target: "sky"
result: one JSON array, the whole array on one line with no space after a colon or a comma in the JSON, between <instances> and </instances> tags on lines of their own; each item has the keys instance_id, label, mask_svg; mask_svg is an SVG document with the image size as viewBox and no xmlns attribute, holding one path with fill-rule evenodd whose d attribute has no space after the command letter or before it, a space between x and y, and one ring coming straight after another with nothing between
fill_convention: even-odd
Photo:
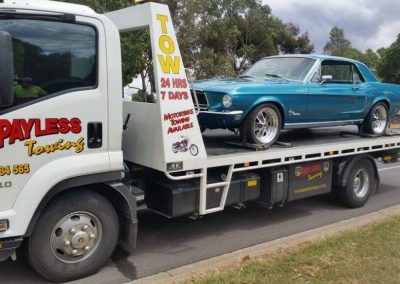
<instances>
[{"instance_id":1,"label":"sky","mask_svg":"<svg viewBox=\"0 0 400 284\"><path fill-rule=\"evenodd\" d=\"M262 0L263 4L267 4L271 7L273 15L279 17L285 22L293 22L298 24L303 32L308 31L310 39L315 44L315 53L321 53L325 44L329 39L329 33L331 29L335 25L345 30L346 37L351 40L353 47L363 51L369 48L376 50L382 47L387 47L396 40L397 36L400 32L400 0L293 0Z\"/></svg>"}]
</instances>

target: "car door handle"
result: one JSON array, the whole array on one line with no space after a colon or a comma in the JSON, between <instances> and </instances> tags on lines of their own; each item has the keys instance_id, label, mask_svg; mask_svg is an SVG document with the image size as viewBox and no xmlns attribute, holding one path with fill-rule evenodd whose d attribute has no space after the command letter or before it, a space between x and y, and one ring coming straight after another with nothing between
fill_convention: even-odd
<instances>
[{"instance_id":1,"label":"car door handle","mask_svg":"<svg viewBox=\"0 0 400 284\"><path fill-rule=\"evenodd\" d=\"M88 123L88 148L93 149L97 149L102 147L102 123L100 122L92 122Z\"/></svg>"},{"instance_id":2,"label":"car door handle","mask_svg":"<svg viewBox=\"0 0 400 284\"><path fill-rule=\"evenodd\" d=\"M352 91L358 92L360 89L360 87L356 86L352 88L354 90Z\"/></svg>"}]
</instances>

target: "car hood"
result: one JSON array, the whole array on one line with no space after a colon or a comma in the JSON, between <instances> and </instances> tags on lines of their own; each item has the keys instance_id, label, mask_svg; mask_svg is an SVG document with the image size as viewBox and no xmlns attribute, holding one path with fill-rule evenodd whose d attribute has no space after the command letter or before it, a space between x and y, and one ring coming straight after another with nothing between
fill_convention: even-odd
<instances>
[{"instance_id":1,"label":"car hood","mask_svg":"<svg viewBox=\"0 0 400 284\"><path fill-rule=\"evenodd\" d=\"M203 80L195 81L194 84L196 90L203 91L233 94L247 92L255 92L264 91L268 89L284 88L289 86L303 84L303 82L289 81L278 79L271 79L249 78L236 78L232 79L223 79Z\"/></svg>"}]
</instances>

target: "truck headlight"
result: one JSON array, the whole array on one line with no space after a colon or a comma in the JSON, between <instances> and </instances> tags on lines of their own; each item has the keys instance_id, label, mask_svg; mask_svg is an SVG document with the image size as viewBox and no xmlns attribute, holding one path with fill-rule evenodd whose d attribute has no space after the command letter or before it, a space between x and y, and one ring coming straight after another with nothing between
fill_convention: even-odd
<instances>
[{"instance_id":1,"label":"truck headlight","mask_svg":"<svg viewBox=\"0 0 400 284\"><path fill-rule=\"evenodd\" d=\"M232 97L229 95L225 95L223 98L222 102L224 107L228 109L232 107L233 101Z\"/></svg>"}]
</instances>

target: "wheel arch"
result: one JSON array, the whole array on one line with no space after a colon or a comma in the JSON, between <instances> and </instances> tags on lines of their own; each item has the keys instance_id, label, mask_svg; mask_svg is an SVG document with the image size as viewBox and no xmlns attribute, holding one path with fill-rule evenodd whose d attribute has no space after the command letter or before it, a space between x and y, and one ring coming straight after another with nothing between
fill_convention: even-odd
<instances>
[{"instance_id":1,"label":"wheel arch","mask_svg":"<svg viewBox=\"0 0 400 284\"><path fill-rule=\"evenodd\" d=\"M273 105L277 107L280 112L282 121L282 128L284 127L286 119L285 115L284 106L283 101L282 103L279 99L272 97L267 97L269 98L264 98L256 101L243 116L242 123L244 123L249 115L251 114L254 109L263 104L267 104L268 103Z\"/></svg>"},{"instance_id":2,"label":"wheel arch","mask_svg":"<svg viewBox=\"0 0 400 284\"><path fill-rule=\"evenodd\" d=\"M335 160L334 178L333 183L338 186L344 187L351 172L354 166L358 163L364 159L370 161L373 167L376 181L376 186L375 191L379 190L380 178L378 168L374 157L368 154L363 155L347 157L342 159Z\"/></svg>"},{"instance_id":3,"label":"wheel arch","mask_svg":"<svg viewBox=\"0 0 400 284\"><path fill-rule=\"evenodd\" d=\"M120 225L120 239L119 243L122 248L130 252L136 247L137 225L137 209L136 198L130 191L128 186L118 181L121 177L121 172L112 172L108 173L97 174L73 178L62 181L49 190L36 209L23 238L29 238L31 235L41 215L46 208L54 199L62 194L75 192L84 189L98 193L107 199L115 209L119 219Z\"/></svg>"},{"instance_id":4,"label":"wheel arch","mask_svg":"<svg viewBox=\"0 0 400 284\"><path fill-rule=\"evenodd\" d=\"M373 101L373 102L371 106L371 110L376 104L380 103L384 103L388 109L389 113L391 108L390 105L390 100L386 97L379 97L377 98Z\"/></svg>"}]
</instances>

